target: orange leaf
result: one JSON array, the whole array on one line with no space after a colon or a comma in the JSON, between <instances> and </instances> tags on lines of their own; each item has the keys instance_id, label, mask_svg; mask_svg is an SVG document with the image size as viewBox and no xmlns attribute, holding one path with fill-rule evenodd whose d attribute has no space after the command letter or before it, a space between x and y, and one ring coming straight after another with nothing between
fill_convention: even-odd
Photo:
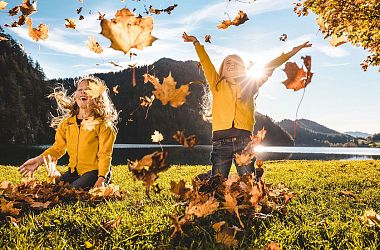
<instances>
[{"instance_id":1,"label":"orange leaf","mask_svg":"<svg viewBox=\"0 0 380 250\"><path fill-rule=\"evenodd\" d=\"M76 29L76 24L74 19L72 19L66 18L65 21L66 21L65 26L67 28Z\"/></svg>"},{"instance_id":2,"label":"orange leaf","mask_svg":"<svg viewBox=\"0 0 380 250\"><path fill-rule=\"evenodd\" d=\"M135 48L141 50L145 47L150 46L157 38L152 36L151 34L153 27L153 17L147 17L145 18L141 17L135 17L133 13L127 8L123 8L125 9L118 10L116 14L115 13L115 18L110 20L104 19L101 20L101 27L102 29L101 34L107 38L111 41L111 48L122 51L126 54L131 48Z\"/></svg>"},{"instance_id":3,"label":"orange leaf","mask_svg":"<svg viewBox=\"0 0 380 250\"><path fill-rule=\"evenodd\" d=\"M299 68L296 63L292 62L288 62L285 64L285 68L284 70L288 78L287 80L283 81L283 83L286 87L288 89L292 89L295 91L299 90L306 87L310 82L312 78L308 76L307 72L304 71L303 67ZM309 75L311 74L311 76L313 75L310 71Z\"/></svg>"},{"instance_id":4,"label":"orange leaf","mask_svg":"<svg viewBox=\"0 0 380 250\"><path fill-rule=\"evenodd\" d=\"M246 13L240 10L239 9L238 15L232 21L230 20L223 20L218 26L217 24L217 28L222 29L227 29L230 25L238 26L246 22L246 21L250 19L248 18Z\"/></svg>"},{"instance_id":5,"label":"orange leaf","mask_svg":"<svg viewBox=\"0 0 380 250\"><path fill-rule=\"evenodd\" d=\"M28 33L31 38L36 41L40 40L46 40L48 37L48 26L45 24L41 24L37 27L39 28L32 28L32 22L31 18L27 18L26 22L28 27Z\"/></svg>"},{"instance_id":6,"label":"orange leaf","mask_svg":"<svg viewBox=\"0 0 380 250\"><path fill-rule=\"evenodd\" d=\"M0 1L0 10L5 10L8 3L4 1Z\"/></svg>"},{"instance_id":7,"label":"orange leaf","mask_svg":"<svg viewBox=\"0 0 380 250\"><path fill-rule=\"evenodd\" d=\"M186 209L185 213L188 215L194 215L198 217L198 218L207 216L214 213L217 209L219 206L219 202L213 197L212 197L205 202L201 202L193 201L186 207Z\"/></svg>"},{"instance_id":8,"label":"orange leaf","mask_svg":"<svg viewBox=\"0 0 380 250\"><path fill-rule=\"evenodd\" d=\"M276 242L271 242L269 243L265 246L265 250L280 250L281 248L280 249L280 244Z\"/></svg>"}]
</instances>

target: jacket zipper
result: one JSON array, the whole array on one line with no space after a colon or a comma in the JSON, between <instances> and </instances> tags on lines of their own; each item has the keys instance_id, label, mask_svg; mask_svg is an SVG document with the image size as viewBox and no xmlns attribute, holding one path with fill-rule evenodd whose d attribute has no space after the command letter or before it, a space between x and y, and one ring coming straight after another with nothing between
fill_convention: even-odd
<instances>
[{"instance_id":1,"label":"jacket zipper","mask_svg":"<svg viewBox=\"0 0 380 250\"><path fill-rule=\"evenodd\" d=\"M81 125L79 125L79 130L78 135L77 146L76 159L76 163L75 167L77 170L78 162L78 158L79 144L80 133L81 129Z\"/></svg>"}]
</instances>

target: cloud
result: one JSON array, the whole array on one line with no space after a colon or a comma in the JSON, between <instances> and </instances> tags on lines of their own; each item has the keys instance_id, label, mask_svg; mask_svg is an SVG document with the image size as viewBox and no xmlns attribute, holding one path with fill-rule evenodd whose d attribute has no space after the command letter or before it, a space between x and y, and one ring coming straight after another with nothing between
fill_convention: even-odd
<instances>
[{"instance_id":1,"label":"cloud","mask_svg":"<svg viewBox=\"0 0 380 250\"><path fill-rule=\"evenodd\" d=\"M327 45L319 43L314 43L313 46L315 49L324 54L330 57L339 58L348 56L350 53L346 50L340 47L334 47L330 45Z\"/></svg>"}]
</instances>

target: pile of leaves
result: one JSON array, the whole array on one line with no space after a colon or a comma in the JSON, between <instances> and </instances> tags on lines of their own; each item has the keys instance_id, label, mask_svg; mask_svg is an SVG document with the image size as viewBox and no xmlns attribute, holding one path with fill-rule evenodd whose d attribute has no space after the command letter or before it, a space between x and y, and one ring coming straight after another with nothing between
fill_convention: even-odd
<instances>
[{"instance_id":1,"label":"pile of leaves","mask_svg":"<svg viewBox=\"0 0 380 250\"><path fill-rule=\"evenodd\" d=\"M204 225L204 218L209 218L215 233L216 242L221 243L229 247L238 247L238 242L237 238L239 234L252 219L260 219L269 217L275 214L282 215L287 215L286 206L295 194L291 192L282 184L276 187L271 184L265 184L263 176L256 182L256 176L247 174L241 177L234 175L227 179L223 179L220 175L213 176L205 180L193 179L191 186L187 186L185 181L181 180L177 183L173 181L171 183L171 190L175 195L180 208L180 217L169 215L169 217L172 221L174 226L174 230L172 237L178 234L183 234L185 228L190 228L199 225ZM264 173L263 168L258 172ZM221 222L219 218L224 218Z\"/></svg>"},{"instance_id":2,"label":"pile of leaves","mask_svg":"<svg viewBox=\"0 0 380 250\"><path fill-rule=\"evenodd\" d=\"M29 180L17 185L16 185L8 181L3 181L0 185L0 221L10 218L12 222L14 216L21 216L24 212L33 210L36 211L46 209L52 207L57 204L67 203L79 201L87 201L97 203L106 200L120 200L125 197L125 193L120 190L118 186L111 185L104 187L95 188L88 191L80 189L76 189L67 184L62 181L57 184L41 181Z\"/></svg>"}]
</instances>

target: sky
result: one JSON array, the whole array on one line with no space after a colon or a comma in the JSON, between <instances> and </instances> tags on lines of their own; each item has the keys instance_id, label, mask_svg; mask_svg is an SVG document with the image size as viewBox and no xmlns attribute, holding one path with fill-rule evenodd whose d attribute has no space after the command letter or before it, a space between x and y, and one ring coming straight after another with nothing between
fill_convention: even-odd
<instances>
[{"instance_id":1,"label":"sky","mask_svg":"<svg viewBox=\"0 0 380 250\"><path fill-rule=\"evenodd\" d=\"M26 26L11 28L4 27L3 24L15 21L17 17L9 17L7 11L0 11L0 25L17 41L22 44L25 52L34 60L39 62L48 78L72 77L101 72L119 71L120 68L110 65L110 60L127 67L130 62L140 65L150 64L164 57L182 61L198 59L192 44L183 42L181 36L184 31L197 37L204 46L217 69L224 57L230 54L238 54L247 62L252 61L258 64L267 62L284 52L289 52L293 47L309 40L314 46L306 48L289 60L301 65L301 56L310 55L312 59L312 71L314 75L311 83L306 87L303 99L298 112L298 119L303 118L312 120L339 132L354 131L371 133L380 133L380 117L377 113L380 109L380 85L379 74L376 68L371 68L366 72L362 71L360 64L368 54L361 48L346 44L333 48L319 31L313 13L306 17L299 17L293 13L294 0L257 0L251 3L244 3L240 1L216 0L138 1L102 0L65 0L38 0L37 5L38 11L31 16L34 27L41 23L49 25L49 36L47 40L36 42L29 38ZM151 47L147 47L142 50L132 50L138 55L130 60L129 55L109 48L111 42L100 34L101 29L97 11L104 13L107 19L113 18L117 10L125 7L143 12L145 3L159 9L178 4L171 14L153 15L154 23L152 35L158 38ZM269 79L260 90L256 103L256 110L278 121L285 119L294 119L304 90L296 91L286 89L282 82L287 78L281 66ZM233 26L225 30L216 29L217 24L226 19L235 17L240 9L246 12L250 20L239 26ZM95 54L88 49L87 42L91 34L105 50L102 54ZM65 28L65 18L76 18L77 30ZM9 3L6 10L21 4L22 0L4 0ZM84 20L79 21L75 10L83 6L82 13ZM203 42L203 38L207 34L211 35L211 44ZM278 39L284 32L289 37L285 43Z\"/></svg>"}]
</instances>

